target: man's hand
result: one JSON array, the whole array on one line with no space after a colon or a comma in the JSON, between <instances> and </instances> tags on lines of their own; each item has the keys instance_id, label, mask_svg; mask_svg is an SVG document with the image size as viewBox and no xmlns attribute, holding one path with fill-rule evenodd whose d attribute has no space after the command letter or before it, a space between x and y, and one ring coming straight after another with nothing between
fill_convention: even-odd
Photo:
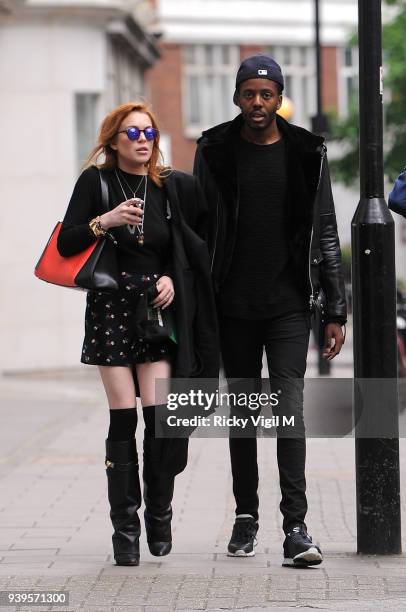
<instances>
[{"instance_id":1,"label":"man's hand","mask_svg":"<svg viewBox=\"0 0 406 612\"><path fill-rule=\"evenodd\" d=\"M323 350L323 357L329 361L333 359L340 351L344 343L345 337L342 330L342 326L338 323L328 323L325 328L325 342Z\"/></svg>"}]
</instances>

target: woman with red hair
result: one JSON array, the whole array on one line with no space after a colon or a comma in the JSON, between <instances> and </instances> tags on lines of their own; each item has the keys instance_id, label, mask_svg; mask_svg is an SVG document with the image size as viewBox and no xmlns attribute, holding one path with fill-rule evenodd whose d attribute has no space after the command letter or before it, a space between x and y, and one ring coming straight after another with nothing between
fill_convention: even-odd
<instances>
[{"instance_id":1,"label":"woman with red hair","mask_svg":"<svg viewBox=\"0 0 406 612\"><path fill-rule=\"evenodd\" d=\"M58 237L58 250L63 257L76 254L107 233L115 239L119 273L119 289L112 293L88 291L85 321L85 333L81 362L98 366L109 404L110 423L106 446L106 466L111 519L114 527L113 540L114 557L118 565L139 565L140 522L137 512L141 504L141 495L135 434L137 423L136 396L140 395L144 420L143 469L146 535L150 552L159 557L171 551L172 500L175 475L184 469L187 461L187 438L167 439L155 437L155 412L162 403L156 396L155 383L158 379L197 377L216 377L218 373L217 331L207 249L203 239L207 209L196 177L159 165L159 130L155 117L147 105L142 103L128 103L120 106L108 114L102 122L97 145L88 157L87 166L77 181ZM159 322L171 312L174 329L161 328L155 338L146 333L145 318L149 311ZM99 171L108 183L109 211L103 212Z\"/></svg>"}]
</instances>

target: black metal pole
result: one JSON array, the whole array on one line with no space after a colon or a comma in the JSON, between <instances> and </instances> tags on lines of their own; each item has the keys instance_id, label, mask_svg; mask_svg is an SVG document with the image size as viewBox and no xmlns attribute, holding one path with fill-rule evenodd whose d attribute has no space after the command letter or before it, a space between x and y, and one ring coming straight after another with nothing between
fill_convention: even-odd
<instances>
[{"instance_id":1,"label":"black metal pole","mask_svg":"<svg viewBox=\"0 0 406 612\"><path fill-rule=\"evenodd\" d=\"M328 125L327 116L323 114L322 93L322 64L321 55L320 32L320 5L319 0L314 0L315 20L315 48L316 72L317 109L316 114L312 119L312 131L323 136L328 133Z\"/></svg>"},{"instance_id":2,"label":"black metal pole","mask_svg":"<svg viewBox=\"0 0 406 612\"><path fill-rule=\"evenodd\" d=\"M320 13L319 0L315 0L315 40L316 62L316 71L317 93L317 114L318 116L322 114L322 101L321 78L321 60L320 37Z\"/></svg>"},{"instance_id":3,"label":"black metal pole","mask_svg":"<svg viewBox=\"0 0 406 612\"><path fill-rule=\"evenodd\" d=\"M316 73L316 87L317 109L316 115L312 119L312 131L321 135L327 135L328 127L327 117L323 115L322 104L322 80L321 57L320 32L320 7L319 0L314 0L315 32L315 37L314 41L315 45ZM318 348L318 372L320 376L329 375L331 374L331 364L323 356L323 349Z\"/></svg>"},{"instance_id":4,"label":"black metal pole","mask_svg":"<svg viewBox=\"0 0 406 612\"><path fill-rule=\"evenodd\" d=\"M383 157L382 52L381 0L358 0L359 16L359 74L360 178L361 198L352 222L352 258L354 337L354 364L355 386L354 406L356 423L355 432L357 504L357 545L359 554L392 554L401 552L400 494L399 465L398 415L396 384L397 368L396 315L396 293L394 223L384 198Z\"/></svg>"}]
</instances>

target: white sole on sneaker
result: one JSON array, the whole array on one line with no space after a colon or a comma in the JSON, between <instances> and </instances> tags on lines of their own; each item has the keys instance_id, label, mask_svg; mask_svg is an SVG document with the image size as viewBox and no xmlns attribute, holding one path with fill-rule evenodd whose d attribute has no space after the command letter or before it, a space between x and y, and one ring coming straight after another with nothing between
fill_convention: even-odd
<instances>
[{"instance_id":1,"label":"white sole on sneaker","mask_svg":"<svg viewBox=\"0 0 406 612\"><path fill-rule=\"evenodd\" d=\"M250 553L249 551L248 553L243 550L238 550L234 552L227 551L227 556L232 557L237 557L242 558L247 557L251 557L255 556L255 552L253 549Z\"/></svg>"},{"instance_id":2,"label":"white sole on sneaker","mask_svg":"<svg viewBox=\"0 0 406 612\"><path fill-rule=\"evenodd\" d=\"M282 566L290 567L295 566L301 566L316 565L320 564L323 560L323 556L316 547L312 547L305 551L297 555L293 559L284 557L283 561Z\"/></svg>"}]
</instances>

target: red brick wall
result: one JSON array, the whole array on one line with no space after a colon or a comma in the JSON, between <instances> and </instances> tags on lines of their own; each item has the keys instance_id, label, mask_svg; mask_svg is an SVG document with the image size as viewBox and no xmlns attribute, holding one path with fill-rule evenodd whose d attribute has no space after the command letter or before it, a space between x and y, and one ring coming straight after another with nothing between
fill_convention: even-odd
<instances>
[{"instance_id":1,"label":"red brick wall","mask_svg":"<svg viewBox=\"0 0 406 612\"><path fill-rule=\"evenodd\" d=\"M322 98L323 112L338 108L338 67L337 63L338 51L336 47L322 47L321 53L322 71Z\"/></svg>"},{"instance_id":2,"label":"red brick wall","mask_svg":"<svg viewBox=\"0 0 406 612\"><path fill-rule=\"evenodd\" d=\"M192 170L195 147L195 139L185 138L184 133L182 110L182 46L177 44L160 43L161 58L153 68L147 71L146 78L147 97L151 101L158 118L162 131L168 133L171 137L172 164L175 168L189 172ZM337 47L322 47L323 110L327 111L338 106L337 65ZM264 51L265 47L258 45L241 45L240 50L240 56L241 60L256 53Z\"/></svg>"},{"instance_id":3,"label":"red brick wall","mask_svg":"<svg viewBox=\"0 0 406 612\"><path fill-rule=\"evenodd\" d=\"M265 47L260 45L255 45L251 44L253 45L241 45L240 48L240 60L242 61L248 57L249 57L258 53L266 52L265 51Z\"/></svg>"},{"instance_id":4,"label":"red brick wall","mask_svg":"<svg viewBox=\"0 0 406 612\"><path fill-rule=\"evenodd\" d=\"M161 57L153 68L146 72L146 85L149 98L157 115L161 130L171 136L172 167L182 170L192 171L195 148L195 139L185 139L182 114L182 60L181 45L164 43L160 45Z\"/></svg>"}]
</instances>

